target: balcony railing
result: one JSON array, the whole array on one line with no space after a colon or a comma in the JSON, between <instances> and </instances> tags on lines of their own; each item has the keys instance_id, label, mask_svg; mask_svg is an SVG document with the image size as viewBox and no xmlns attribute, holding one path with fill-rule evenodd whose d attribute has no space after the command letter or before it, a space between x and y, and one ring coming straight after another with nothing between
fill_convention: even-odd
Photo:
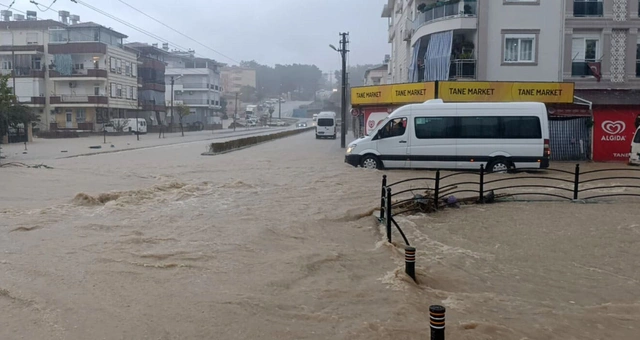
<instances>
[{"instance_id":1,"label":"balcony railing","mask_svg":"<svg viewBox=\"0 0 640 340\"><path fill-rule=\"evenodd\" d=\"M438 2L428 7L423 13L418 13L414 22L414 29L417 29L426 24L434 21L448 18L463 17L476 17L477 13L477 0L461 0L459 1L451 1L446 3Z\"/></svg>"},{"instance_id":2,"label":"balcony railing","mask_svg":"<svg viewBox=\"0 0 640 340\"><path fill-rule=\"evenodd\" d=\"M453 80L462 79L476 79L476 59L456 59L452 60L450 66L449 79Z\"/></svg>"},{"instance_id":3,"label":"balcony railing","mask_svg":"<svg viewBox=\"0 0 640 340\"><path fill-rule=\"evenodd\" d=\"M585 0L574 0L573 13L574 17L603 17L603 1Z\"/></svg>"},{"instance_id":4,"label":"balcony railing","mask_svg":"<svg viewBox=\"0 0 640 340\"><path fill-rule=\"evenodd\" d=\"M572 63L572 70L571 77L580 77L595 76L589 64L591 63L595 66L599 68L600 66L600 60L574 60Z\"/></svg>"},{"instance_id":5,"label":"balcony railing","mask_svg":"<svg viewBox=\"0 0 640 340\"><path fill-rule=\"evenodd\" d=\"M72 70L71 74L64 74L56 70L50 70L50 77L54 78L69 77L79 77L102 78L107 78L107 74L108 74L107 70L103 69L96 69L90 68L92 69L76 69Z\"/></svg>"},{"instance_id":6,"label":"balcony railing","mask_svg":"<svg viewBox=\"0 0 640 340\"><path fill-rule=\"evenodd\" d=\"M1 73L3 74L1 75L13 75L12 71L14 71L16 77L25 77L40 78L44 78L44 71L40 69L34 69L30 67L17 67L13 70L9 69L3 69Z\"/></svg>"},{"instance_id":7,"label":"balcony railing","mask_svg":"<svg viewBox=\"0 0 640 340\"><path fill-rule=\"evenodd\" d=\"M51 104L74 104L78 103L83 104L83 103L90 104L108 104L108 98L105 96L89 96L67 95L60 95L56 96L52 96L50 99Z\"/></svg>"},{"instance_id":8,"label":"balcony railing","mask_svg":"<svg viewBox=\"0 0 640 340\"><path fill-rule=\"evenodd\" d=\"M197 83L185 83L183 84L182 84L184 89L207 89L209 88L209 84Z\"/></svg>"}]
</instances>

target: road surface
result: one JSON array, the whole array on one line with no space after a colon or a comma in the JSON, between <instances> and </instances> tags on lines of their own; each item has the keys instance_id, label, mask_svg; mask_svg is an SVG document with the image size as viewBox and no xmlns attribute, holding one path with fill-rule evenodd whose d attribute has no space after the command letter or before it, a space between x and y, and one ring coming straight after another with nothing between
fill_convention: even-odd
<instances>
[{"instance_id":1,"label":"road surface","mask_svg":"<svg viewBox=\"0 0 640 340\"><path fill-rule=\"evenodd\" d=\"M417 250L417 272L422 282L417 286L403 274L403 244L387 245L383 231L370 214L379 203L381 172L354 168L345 164L338 140L315 140L313 131L219 156L200 156L206 141L169 145L118 153L46 161L55 169L0 168L0 339L282 339L429 339L428 305L441 303L447 307L447 338L459 340L563 339L637 339L640 322L639 281L640 236L637 218L637 204L504 203L447 210L434 215L401 217L400 223ZM416 171L389 171L392 180L419 176Z\"/></svg>"}]
</instances>

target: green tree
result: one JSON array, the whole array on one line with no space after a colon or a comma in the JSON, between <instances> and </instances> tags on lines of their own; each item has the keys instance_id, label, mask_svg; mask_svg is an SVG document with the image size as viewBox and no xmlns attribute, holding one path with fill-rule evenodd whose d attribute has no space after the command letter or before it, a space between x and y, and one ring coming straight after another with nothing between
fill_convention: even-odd
<instances>
[{"instance_id":1,"label":"green tree","mask_svg":"<svg viewBox=\"0 0 640 340\"><path fill-rule=\"evenodd\" d=\"M188 116L191 112L189 107L184 105L178 105L177 108L177 112L176 112L179 117L179 122L182 136L184 137L183 120L184 117Z\"/></svg>"},{"instance_id":2,"label":"green tree","mask_svg":"<svg viewBox=\"0 0 640 340\"><path fill-rule=\"evenodd\" d=\"M29 124L39 121L38 115L34 114L28 107L19 104L15 99L12 88L8 86L9 75L0 77L0 138L8 133L9 128L18 129L22 129L26 135Z\"/></svg>"}]
</instances>

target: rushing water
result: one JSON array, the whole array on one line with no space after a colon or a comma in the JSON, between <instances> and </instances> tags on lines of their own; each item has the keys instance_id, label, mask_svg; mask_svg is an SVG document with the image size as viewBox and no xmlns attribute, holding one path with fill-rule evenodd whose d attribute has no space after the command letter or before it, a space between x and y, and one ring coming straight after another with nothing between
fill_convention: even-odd
<instances>
[{"instance_id":1,"label":"rushing water","mask_svg":"<svg viewBox=\"0 0 640 340\"><path fill-rule=\"evenodd\" d=\"M561 202L526 202L463 207L425 216L404 216L398 221L417 250L418 286L403 274L402 244L387 244L382 230L371 215L378 203L381 172L356 169L344 164L337 141L315 140L311 132L212 158L200 156L204 145L187 144L48 162L54 169L0 169L0 339L429 339L428 308L431 303L447 306L447 339L637 339L640 332L640 226L637 203L574 204ZM388 175L398 179L422 174L410 171L390 171Z\"/></svg>"}]
</instances>

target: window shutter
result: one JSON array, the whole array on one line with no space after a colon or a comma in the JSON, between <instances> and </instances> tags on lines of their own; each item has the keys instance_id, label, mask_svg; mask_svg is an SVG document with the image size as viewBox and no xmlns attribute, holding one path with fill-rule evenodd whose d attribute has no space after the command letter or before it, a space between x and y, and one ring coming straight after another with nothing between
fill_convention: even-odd
<instances>
[{"instance_id":1,"label":"window shutter","mask_svg":"<svg viewBox=\"0 0 640 340\"><path fill-rule=\"evenodd\" d=\"M573 38L572 41L572 52L571 59L574 61L583 61L585 58L585 39L583 38Z\"/></svg>"},{"instance_id":2,"label":"window shutter","mask_svg":"<svg viewBox=\"0 0 640 340\"><path fill-rule=\"evenodd\" d=\"M134 61L134 63L132 63L131 68L131 74L133 77L137 77L137 65Z\"/></svg>"}]
</instances>

